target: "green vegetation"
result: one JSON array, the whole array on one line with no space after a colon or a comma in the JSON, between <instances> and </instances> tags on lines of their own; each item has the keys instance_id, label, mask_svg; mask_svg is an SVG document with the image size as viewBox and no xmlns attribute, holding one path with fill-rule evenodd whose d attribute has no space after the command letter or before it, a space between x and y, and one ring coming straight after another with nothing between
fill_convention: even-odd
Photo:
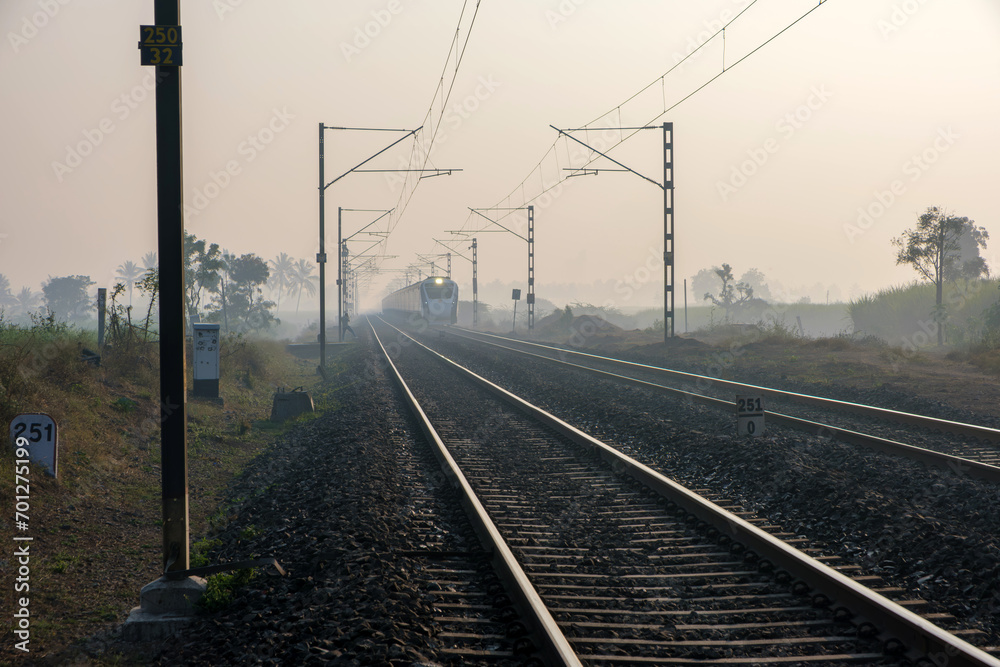
<instances>
[{"instance_id":1,"label":"green vegetation","mask_svg":"<svg viewBox=\"0 0 1000 667\"><path fill-rule=\"evenodd\" d=\"M59 478L53 479L34 466L31 470L31 526L39 560L31 572L33 588L45 593L32 600L32 614L43 620L33 625L32 650L55 651L114 622L121 622L138 600L139 590L162 571L158 359L156 339L130 320L125 306L115 342L103 349L100 366L83 361L83 350L98 350L94 333L60 322L53 315L15 324L0 317L0 421L7 423L19 412L46 412L59 426ZM226 486L290 424L276 425L265 420L270 415L273 388L303 386L313 393L318 410L338 407L336 389L354 380L345 373L349 363L335 353L328 361L333 381L320 385L313 360L300 360L286 353L282 344L234 334L222 337L220 391L226 405L189 401L188 469L191 535L202 537L192 547L192 565L207 564L219 543L210 537L212 528L221 528L239 517L239 500L226 502ZM12 470L13 454L6 427L0 431L0 468ZM14 506L14 475L0 476L0 505ZM11 521L0 527L0 540L10 543L14 527ZM221 594L250 575L241 574L218 588ZM338 352L346 357L361 353L353 345ZM258 529L249 525L242 536L251 540ZM0 664L8 659L7 649L0 649ZM106 584L95 588L95 577Z\"/></svg>"},{"instance_id":2,"label":"green vegetation","mask_svg":"<svg viewBox=\"0 0 1000 667\"><path fill-rule=\"evenodd\" d=\"M715 269L714 273L721 285L716 284L714 289L718 289L717 295L711 291L706 291L703 297L704 300L711 301L714 305L722 308L724 312L725 322L730 322L732 317L742 315L754 302L754 289L750 284L742 280L737 282L732 272L732 268L729 264L723 263L721 268Z\"/></svg>"},{"instance_id":3,"label":"green vegetation","mask_svg":"<svg viewBox=\"0 0 1000 667\"><path fill-rule=\"evenodd\" d=\"M237 592L254 578L256 569L241 569L231 573L221 573L207 577L206 591L199 601L198 606L207 613L212 613L222 610L228 606Z\"/></svg>"},{"instance_id":4,"label":"green vegetation","mask_svg":"<svg viewBox=\"0 0 1000 667\"><path fill-rule=\"evenodd\" d=\"M984 227L977 227L966 217L958 217L936 207L929 207L918 219L916 227L905 232L902 236L893 240L893 245L898 248L896 263L909 265L926 281L935 286L935 304L931 314L938 346L944 343L945 333L951 310L944 300L944 287L959 281L970 281L988 275L988 268L979 251L986 246L988 234Z\"/></svg>"},{"instance_id":5,"label":"green vegetation","mask_svg":"<svg viewBox=\"0 0 1000 667\"><path fill-rule=\"evenodd\" d=\"M289 277L285 265L291 259L284 256L285 264L280 255L273 265L252 253L237 256L220 249L219 245L214 243L209 245L192 234L185 233L185 299L189 316L204 315L206 321L221 323L223 332L261 332L279 323L272 311L277 305L264 297L263 286L269 283L272 265L279 274L272 282L276 284L278 293L287 288Z\"/></svg>"},{"instance_id":6,"label":"green vegetation","mask_svg":"<svg viewBox=\"0 0 1000 667\"><path fill-rule=\"evenodd\" d=\"M251 524L241 530L240 535L240 539L245 540L249 540L253 539L261 534L261 531L253 524Z\"/></svg>"},{"instance_id":7,"label":"green vegetation","mask_svg":"<svg viewBox=\"0 0 1000 667\"><path fill-rule=\"evenodd\" d=\"M7 424L19 413L32 411L41 379L67 388L80 387L88 372L88 367L78 361L81 349L86 346L97 346L92 334L70 328L66 323L57 322L51 314L47 317L33 316L31 325L19 325L6 322L0 315L0 423ZM9 446L7 428L0 430L0 445Z\"/></svg>"},{"instance_id":8,"label":"green vegetation","mask_svg":"<svg viewBox=\"0 0 1000 667\"><path fill-rule=\"evenodd\" d=\"M208 555L211 551L222 546L221 540L217 539L204 538L193 543L190 547L190 553L189 560L191 568L203 567L212 563Z\"/></svg>"},{"instance_id":9,"label":"green vegetation","mask_svg":"<svg viewBox=\"0 0 1000 667\"><path fill-rule=\"evenodd\" d=\"M84 318L91 309L91 301L88 297L87 292L88 288L96 283L90 279L90 276L76 275L51 278L43 285L44 299L49 312L64 320L74 321Z\"/></svg>"},{"instance_id":10,"label":"green vegetation","mask_svg":"<svg viewBox=\"0 0 1000 667\"><path fill-rule=\"evenodd\" d=\"M893 345L900 345L916 349L936 342L938 330L935 314L936 286L932 283L913 283L908 285L891 287L870 295L866 295L850 302L848 309L856 334L877 337ZM978 344L992 337L985 313L997 303L1000 280L959 280L944 284L943 298L948 326L945 341L952 344Z\"/></svg>"}]
</instances>

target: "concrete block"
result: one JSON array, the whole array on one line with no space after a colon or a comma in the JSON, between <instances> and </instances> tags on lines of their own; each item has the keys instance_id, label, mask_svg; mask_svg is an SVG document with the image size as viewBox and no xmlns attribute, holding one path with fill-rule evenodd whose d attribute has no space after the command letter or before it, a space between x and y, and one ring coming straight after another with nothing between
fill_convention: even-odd
<instances>
[{"instance_id":1,"label":"concrete block","mask_svg":"<svg viewBox=\"0 0 1000 667\"><path fill-rule=\"evenodd\" d=\"M124 641L133 643L161 641L175 634L191 623L196 618L192 615L164 614L154 614L143 611L141 607L134 607L122 627L122 637Z\"/></svg>"},{"instance_id":2,"label":"concrete block","mask_svg":"<svg viewBox=\"0 0 1000 667\"><path fill-rule=\"evenodd\" d=\"M169 637L188 624L195 618L195 605L205 591L206 581L196 576L177 580L159 579L143 587L140 594L140 606L133 608L122 628L123 640L131 642L158 641Z\"/></svg>"},{"instance_id":3,"label":"concrete block","mask_svg":"<svg viewBox=\"0 0 1000 667\"><path fill-rule=\"evenodd\" d=\"M140 596L141 607L144 611L156 614L169 614L183 613L190 614L197 602L206 590L206 581L199 577L188 577L181 579L172 579L160 578L148 584L141 589Z\"/></svg>"}]
</instances>

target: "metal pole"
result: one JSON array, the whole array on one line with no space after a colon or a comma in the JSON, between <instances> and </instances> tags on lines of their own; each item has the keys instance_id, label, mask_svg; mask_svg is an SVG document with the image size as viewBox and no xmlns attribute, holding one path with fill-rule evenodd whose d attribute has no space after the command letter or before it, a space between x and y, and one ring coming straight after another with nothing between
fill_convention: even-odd
<instances>
[{"instance_id":1,"label":"metal pole","mask_svg":"<svg viewBox=\"0 0 1000 667\"><path fill-rule=\"evenodd\" d=\"M478 292L477 269L477 238L472 238L472 254L473 274L472 278L473 296L473 327L475 328L478 323Z\"/></svg>"},{"instance_id":2,"label":"metal pole","mask_svg":"<svg viewBox=\"0 0 1000 667\"><path fill-rule=\"evenodd\" d=\"M356 297L354 285L355 279L355 269L351 265L345 252L345 302L344 306L346 314L350 317L354 311L354 305ZM347 250L346 242L345 244L345 251Z\"/></svg>"},{"instance_id":3,"label":"metal pole","mask_svg":"<svg viewBox=\"0 0 1000 667\"><path fill-rule=\"evenodd\" d=\"M448 279L451 279L452 275L452 268L451 253L447 253L447 275Z\"/></svg>"},{"instance_id":4,"label":"metal pole","mask_svg":"<svg viewBox=\"0 0 1000 667\"><path fill-rule=\"evenodd\" d=\"M343 342L344 338L344 334L342 322L343 293L342 278L343 252L342 245L343 245L342 236L342 207L338 207L338 272L337 276L338 304L338 342Z\"/></svg>"},{"instance_id":5,"label":"metal pole","mask_svg":"<svg viewBox=\"0 0 1000 667\"><path fill-rule=\"evenodd\" d=\"M325 214L324 197L325 189L324 166L324 124L320 122L319 127L319 251L317 255L317 262L319 266L319 286L320 316L319 329L320 357L320 368L321 374L325 373L326 347L325 285L325 265L326 261L325 246Z\"/></svg>"},{"instance_id":6,"label":"metal pole","mask_svg":"<svg viewBox=\"0 0 1000 667\"><path fill-rule=\"evenodd\" d=\"M343 277L343 282L342 293L343 297L342 304L342 310L345 315L348 311L349 295L348 286L349 288L349 278L350 272L348 258L348 252L347 241L342 241L341 248L341 261ZM340 332L341 334L341 341L343 341L345 326L341 324Z\"/></svg>"},{"instance_id":7,"label":"metal pole","mask_svg":"<svg viewBox=\"0 0 1000 667\"><path fill-rule=\"evenodd\" d=\"M344 312L349 318L352 312L354 296L353 289L353 270L345 256L344 269Z\"/></svg>"},{"instance_id":8,"label":"metal pole","mask_svg":"<svg viewBox=\"0 0 1000 667\"><path fill-rule=\"evenodd\" d=\"M528 284L527 289L528 327L529 331L533 330L534 318L535 290L534 292L534 209L533 205L528 205L528 234L527 238L528 250Z\"/></svg>"},{"instance_id":9,"label":"metal pole","mask_svg":"<svg viewBox=\"0 0 1000 667\"><path fill-rule=\"evenodd\" d=\"M688 333L688 309L687 298L688 294L687 289L687 281L688 280L684 279L684 307L685 329L685 333Z\"/></svg>"},{"instance_id":10,"label":"metal pole","mask_svg":"<svg viewBox=\"0 0 1000 667\"><path fill-rule=\"evenodd\" d=\"M664 157L663 187L664 195L664 343L674 336L674 315L673 311L674 299L674 233L673 216L674 210L673 187L672 123L666 121L663 125Z\"/></svg>"},{"instance_id":11,"label":"metal pole","mask_svg":"<svg viewBox=\"0 0 1000 667\"><path fill-rule=\"evenodd\" d=\"M184 271L184 249L181 68L177 67L156 66L156 145L158 242L160 298L160 332L161 462L163 529L163 565L165 572L189 569L188 488L187 484ZM180 25L179 0L156 0L154 13L156 25Z\"/></svg>"},{"instance_id":12,"label":"metal pole","mask_svg":"<svg viewBox=\"0 0 1000 667\"><path fill-rule=\"evenodd\" d=\"M105 333L106 303L106 288L98 288L98 354L102 354L104 345Z\"/></svg>"}]
</instances>

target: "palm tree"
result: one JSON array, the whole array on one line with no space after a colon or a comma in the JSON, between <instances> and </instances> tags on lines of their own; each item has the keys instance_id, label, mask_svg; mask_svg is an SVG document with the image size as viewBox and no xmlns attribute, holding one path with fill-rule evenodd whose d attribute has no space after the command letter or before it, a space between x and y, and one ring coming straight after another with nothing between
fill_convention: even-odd
<instances>
[{"instance_id":1,"label":"palm tree","mask_svg":"<svg viewBox=\"0 0 1000 667\"><path fill-rule=\"evenodd\" d=\"M0 274L0 308L6 305L14 305L14 296L11 292L9 279L4 274Z\"/></svg>"},{"instance_id":2,"label":"palm tree","mask_svg":"<svg viewBox=\"0 0 1000 667\"><path fill-rule=\"evenodd\" d=\"M148 271L154 269L158 267L157 256L157 252L147 252L143 257L141 261L144 268Z\"/></svg>"},{"instance_id":3,"label":"palm tree","mask_svg":"<svg viewBox=\"0 0 1000 667\"><path fill-rule=\"evenodd\" d=\"M40 301L41 293L34 292L28 287L23 287L14 298L14 303L21 314L26 314L39 305Z\"/></svg>"},{"instance_id":4,"label":"palm tree","mask_svg":"<svg viewBox=\"0 0 1000 667\"><path fill-rule=\"evenodd\" d=\"M291 278L291 282L293 286L298 288L298 295L296 307L296 315L298 314L303 288L311 296L315 295L317 290L313 274L314 268L313 264L304 259L300 259L295 262L293 274Z\"/></svg>"},{"instance_id":5,"label":"palm tree","mask_svg":"<svg viewBox=\"0 0 1000 667\"><path fill-rule=\"evenodd\" d=\"M130 307L132 303L132 297L133 287L135 283L146 271L130 260L128 260L117 268L118 274L115 276L123 280L128 288L130 298L129 303Z\"/></svg>"},{"instance_id":6,"label":"palm tree","mask_svg":"<svg viewBox=\"0 0 1000 667\"><path fill-rule=\"evenodd\" d=\"M268 260L271 267L271 280L277 292L276 311L280 310L280 303L282 292L291 289L293 285L296 267L295 260L282 251L274 260Z\"/></svg>"}]
</instances>

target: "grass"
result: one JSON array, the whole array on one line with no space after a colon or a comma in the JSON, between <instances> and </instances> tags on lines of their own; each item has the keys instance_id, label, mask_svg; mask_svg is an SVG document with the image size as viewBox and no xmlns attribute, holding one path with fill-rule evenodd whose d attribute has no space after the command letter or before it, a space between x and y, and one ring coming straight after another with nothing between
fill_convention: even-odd
<instances>
[{"instance_id":1,"label":"grass","mask_svg":"<svg viewBox=\"0 0 1000 667\"><path fill-rule=\"evenodd\" d=\"M161 568L161 513L158 366L156 345L134 344L126 354L106 350L100 368L80 362L80 348L97 349L93 334L43 319L28 326L13 326L0 320L0 421L22 412L46 412L54 418L59 426L60 478L47 477L38 467L31 470L32 602L32 651L41 654L62 650L76 640L124 619L137 602L140 588L156 578ZM269 445L283 427L267 422L274 388L303 385L316 393L318 410L338 407L334 394L319 387L314 364L288 355L280 343L233 337L222 340L221 391L225 405L189 402L188 473L191 536L193 564L211 563L213 540L206 535L234 518L238 509L224 504L228 482ZM0 472L13 469L13 452L6 429L0 430ZM14 506L14 475L0 473L0 505ZM12 544L13 524L0 522L0 541ZM13 588L8 586L0 596L2 608L13 608ZM9 645L0 648L0 665L14 659ZM334 355L329 365L335 368L339 359ZM342 354L356 354L346 347Z\"/></svg>"},{"instance_id":2,"label":"grass","mask_svg":"<svg viewBox=\"0 0 1000 667\"><path fill-rule=\"evenodd\" d=\"M934 326L935 286L929 283L913 283L887 288L851 301L847 306L856 334L877 337L890 344L920 347L937 343ZM945 333L950 343L963 343L975 338L977 321L986 310L997 303L1000 280L958 281L944 284L943 303L947 317Z\"/></svg>"}]
</instances>

